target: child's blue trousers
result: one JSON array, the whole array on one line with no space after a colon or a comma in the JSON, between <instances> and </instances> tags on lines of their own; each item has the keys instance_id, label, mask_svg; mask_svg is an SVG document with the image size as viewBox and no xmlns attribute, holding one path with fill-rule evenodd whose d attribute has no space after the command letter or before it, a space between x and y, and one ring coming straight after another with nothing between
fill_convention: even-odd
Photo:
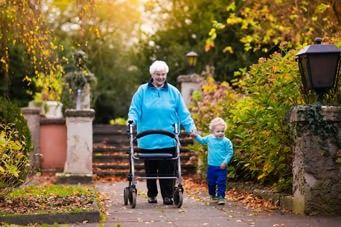
<instances>
[{"instance_id":1,"label":"child's blue trousers","mask_svg":"<svg viewBox=\"0 0 341 227\"><path fill-rule=\"evenodd\" d=\"M217 197L221 197L225 198L226 185L227 179L227 168L223 169L220 168L220 166L212 166L208 165L207 170L207 179L209 195Z\"/></svg>"}]
</instances>

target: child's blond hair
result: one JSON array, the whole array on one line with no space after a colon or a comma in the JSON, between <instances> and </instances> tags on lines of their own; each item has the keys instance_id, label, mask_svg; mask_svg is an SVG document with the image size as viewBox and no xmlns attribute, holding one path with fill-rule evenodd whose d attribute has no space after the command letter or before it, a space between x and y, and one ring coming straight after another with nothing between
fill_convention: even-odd
<instances>
[{"instance_id":1,"label":"child's blond hair","mask_svg":"<svg viewBox=\"0 0 341 227\"><path fill-rule=\"evenodd\" d=\"M222 118L218 117L217 117L212 120L211 121L209 125L209 130L212 132L217 125L223 125L226 130L227 125L225 121Z\"/></svg>"}]
</instances>

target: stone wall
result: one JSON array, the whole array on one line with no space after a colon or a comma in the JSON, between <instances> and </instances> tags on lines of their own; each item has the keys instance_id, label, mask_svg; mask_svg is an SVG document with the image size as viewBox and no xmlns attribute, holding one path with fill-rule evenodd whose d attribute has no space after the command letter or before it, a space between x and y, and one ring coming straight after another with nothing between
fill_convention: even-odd
<instances>
[{"instance_id":1,"label":"stone wall","mask_svg":"<svg viewBox=\"0 0 341 227\"><path fill-rule=\"evenodd\" d=\"M191 100L192 95L193 91L200 90L201 84L201 83L203 80L203 78L197 74L190 74L188 75L182 75L178 76L177 81L179 83L180 83L181 88L180 88L185 104L188 106Z\"/></svg>"},{"instance_id":2,"label":"stone wall","mask_svg":"<svg viewBox=\"0 0 341 227\"><path fill-rule=\"evenodd\" d=\"M293 173L293 211L296 213L312 215L320 214L325 215L337 215L341 214L341 124L341 106L297 106L291 111L290 121L295 139L294 150Z\"/></svg>"}]
</instances>

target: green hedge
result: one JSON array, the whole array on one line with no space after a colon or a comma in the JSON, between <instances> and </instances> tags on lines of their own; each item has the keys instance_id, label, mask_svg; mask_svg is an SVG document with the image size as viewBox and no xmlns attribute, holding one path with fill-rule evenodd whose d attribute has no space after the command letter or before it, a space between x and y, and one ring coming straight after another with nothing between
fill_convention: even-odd
<instances>
[{"instance_id":1,"label":"green hedge","mask_svg":"<svg viewBox=\"0 0 341 227\"><path fill-rule=\"evenodd\" d=\"M31 138L29 129L19 107L8 100L0 97L0 197L2 197L12 190L15 187L23 183L30 169L29 162L29 155L32 150Z\"/></svg>"}]
</instances>

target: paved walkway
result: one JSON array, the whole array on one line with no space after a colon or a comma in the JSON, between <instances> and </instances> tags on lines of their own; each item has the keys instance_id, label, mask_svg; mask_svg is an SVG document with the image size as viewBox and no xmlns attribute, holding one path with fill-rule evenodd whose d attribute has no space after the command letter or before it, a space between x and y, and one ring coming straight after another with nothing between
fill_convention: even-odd
<instances>
[{"instance_id":1,"label":"paved walkway","mask_svg":"<svg viewBox=\"0 0 341 227\"><path fill-rule=\"evenodd\" d=\"M123 205L123 188L127 186L127 182L119 182L117 183L102 183L96 184L96 188L101 192L107 194L109 200L107 201L108 213L107 220L103 226L135 227L139 226L161 227L165 226L178 227L215 226L236 227L248 226L253 227L341 227L341 217L316 217L295 215L288 213L281 213L280 211L268 212L258 212L244 207L241 203L228 201L223 207L209 202L206 193L202 195L191 195L185 192L184 197L183 206L179 208L163 205L161 197L159 195L157 204L148 204L147 201L145 182L139 182L137 186L138 191L137 204L135 209ZM73 225L76 226L99 226L99 224L90 224Z\"/></svg>"}]
</instances>

